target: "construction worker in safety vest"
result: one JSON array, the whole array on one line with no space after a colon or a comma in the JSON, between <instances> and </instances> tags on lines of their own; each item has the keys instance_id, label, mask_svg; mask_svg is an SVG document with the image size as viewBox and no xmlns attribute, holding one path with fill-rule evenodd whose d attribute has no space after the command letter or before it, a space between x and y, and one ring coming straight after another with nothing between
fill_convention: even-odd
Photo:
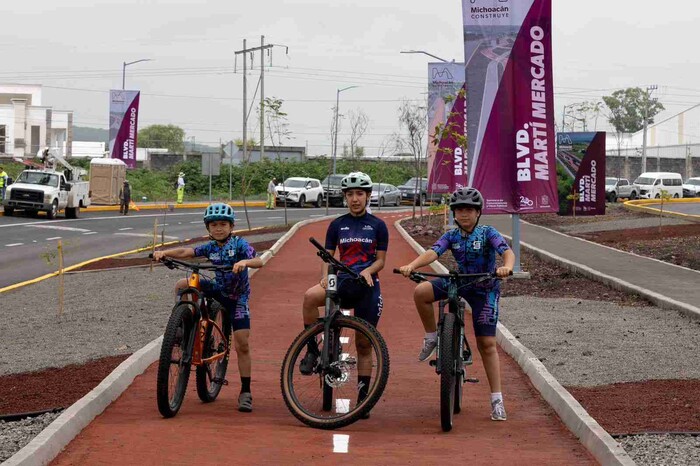
<instances>
[{"instance_id":1,"label":"construction worker in safety vest","mask_svg":"<svg viewBox=\"0 0 700 466\"><path fill-rule=\"evenodd\" d=\"M0 200L3 200L5 197L5 193L7 185L8 179L8 175L4 170L2 166L0 166Z\"/></svg>"},{"instance_id":2,"label":"construction worker in safety vest","mask_svg":"<svg viewBox=\"0 0 700 466\"><path fill-rule=\"evenodd\" d=\"M185 182L184 180L185 174L184 172L180 172L178 176L177 183L177 201L178 205L183 203L185 187Z\"/></svg>"}]
</instances>

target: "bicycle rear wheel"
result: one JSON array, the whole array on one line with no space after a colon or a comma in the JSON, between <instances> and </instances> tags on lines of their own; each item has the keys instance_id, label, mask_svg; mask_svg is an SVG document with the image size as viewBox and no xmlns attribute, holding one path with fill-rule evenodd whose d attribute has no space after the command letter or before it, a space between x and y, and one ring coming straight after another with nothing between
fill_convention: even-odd
<instances>
[{"instance_id":1,"label":"bicycle rear wheel","mask_svg":"<svg viewBox=\"0 0 700 466\"><path fill-rule=\"evenodd\" d=\"M449 432L452 428L455 403L455 396L457 377L455 361L455 355L458 350L455 343L455 334L457 329L456 322L456 316L452 313L444 313L440 336L440 355L439 353L441 371L440 390L440 410L442 431Z\"/></svg>"},{"instance_id":2,"label":"bicycle rear wheel","mask_svg":"<svg viewBox=\"0 0 700 466\"><path fill-rule=\"evenodd\" d=\"M224 383L230 354L226 354L225 356L212 362L203 364L196 367L196 385L199 398L205 403L214 401L217 397ZM230 320L225 309L217 302L212 300L210 303L210 317L218 326L222 330L223 335L212 326L214 325L209 325L206 332L205 342L203 346L203 358L209 358L213 356L224 352L227 344L230 344L231 329Z\"/></svg>"},{"instance_id":3,"label":"bicycle rear wheel","mask_svg":"<svg viewBox=\"0 0 700 466\"><path fill-rule=\"evenodd\" d=\"M163 417L168 418L175 416L181 407L184 399L190 373L192 334L194 326L194 322L191 305L179 303L174 307L166 328L163 338L157 375L157 385L156 389L158 409Z\"/></svg>"},{"instance_id":4,"label":"bicycle rear wheel","mask_svg":"<svg viewBox=\"0 0 700 466\"><path fill-rule=\"evenodd\" d=\"M312 375L302 375L298 367L309 342L318 345L320 355L324 325L320 322L306 329L296 337L284 358L281 373L281 388L285 402L291 413L302 422L312 427L324 429L334 429L348 425L358 420L365 413L372 409L383 393L389 374L389 356L386 344L378 331L364 320L350 316L337 316L331 327L337 346L338 359L324 368L319 365ZM367 395L361 402L357 402L359 387L358 375L369 376L370 380ZM366 350L361 358L357 349L358 339L361 347ZM326 390L326 385L333 390Z\"/></svg>"},{"instance_id":5,"label":"bicycle rear wheel","mask_svg":"<svg viewBox=\"0 0 700 466\"><path fill-rule=\"evenodd\" d=\"M463 321L462 325L456 322L455 336L456 340L455 347L460 349L456 353L456 358L455 365L457 373L456 374L454 407L453 411L455 415L461 413L462 403L463 387L466 377L466 368L464 364L463 352L468 346L467 337L464 331L464 325L467 324ZM460 314L464 320L465 317L465 306L463 301L459 301L460 311ZM460 348L460 340L462 340L462 344Z\"/></svg>"}]
</instances>

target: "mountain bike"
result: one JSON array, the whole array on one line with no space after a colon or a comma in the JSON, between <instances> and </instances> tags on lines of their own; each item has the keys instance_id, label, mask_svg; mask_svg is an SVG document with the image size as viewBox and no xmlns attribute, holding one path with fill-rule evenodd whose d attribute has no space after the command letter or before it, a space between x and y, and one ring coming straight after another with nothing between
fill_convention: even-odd
<instances>
[{"instance_id":1,"label":"mountain bike","mask_svg":"<svg viewBox=\"0 0 700 466\"><path fill-rule=\"evenodd\" d=\"M162 416L166 418L174 417L182 406L192 365L196 366L196 387L199 398L204 402L213 402L218 396L223 385L228 385L225 378L232 341L230 317L226 311L218 302L203 295L200 285L200 270L231 270L230 266L191 263L165 257L161 262L170 269L181 269L190 271L187 288L180 293L181 299L174 307L164 333L158 367L156 392L158 409Z\"/></svg>"},{"instance_id":2,"label":"mountain bike","mask_svg":"<svg viewBox=\"0 0 700 466\"><path fill-rule=\"evenodd\" d=\"M467 376L466 366L472 365L472 352L465 334L465 303L458 294L460 288L474 285L492 279L501 280L493 273L461 274L455 271L451 271L447 274L439 274L424 272L411 272L409 278L417 283L428 281L428 277L444 278L448 279L448 298L439 301L439 316L437 328L438 341L437 345L436 358L430 361L430 365L436 367L436 372L440 377L440 414L442 431L449 432L453 425L453 415L461 412L463 384L467 382L472 383L479 383L478 379ZM394 273L401 273L399 269L394 269Z\"/></svg>"},{"instance_id":3,"label":"mountain bike","mask_svg":"<svg viewBox=\"0 0 700 466\"><path fill-rule=\"evenodd\" d=\"M328 264L328 273L324 316L297 336L286 353L281 370L281 388L284 400L291 413L302 422L309 426L324 429L334 429L348 425L368 414L381 396L387 383L389 372L389 355L385 341L375 327L363 319L343 314L338 293L338 271L342 272L352 279L364 282L363 278L337 260L312 237L310 241L318 250L317 255ZM311 374L305 375L300 371L299 364L306 350L313 352L319 356ZM358 380L358 376L371 376L366 397L360 401L357 397L360 389L364 388Z\"/></svg>"}]
</instances>

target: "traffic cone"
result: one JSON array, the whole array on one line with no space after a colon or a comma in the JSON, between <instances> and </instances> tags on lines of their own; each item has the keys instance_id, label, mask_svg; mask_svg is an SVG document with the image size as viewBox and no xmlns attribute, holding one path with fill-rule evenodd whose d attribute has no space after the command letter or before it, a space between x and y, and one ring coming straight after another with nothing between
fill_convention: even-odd
<instances>
[{"instance_id":1,"label":"traffic cone","mask_svg":"<svg viewBox=\"0 0 700 466\"><path fill-rule=\"evenodd\" d=\"M137 206L134 201L130 201L130 209L132 209L136 211L140 211L140 210Z\"/></svg>"}]
</instances>

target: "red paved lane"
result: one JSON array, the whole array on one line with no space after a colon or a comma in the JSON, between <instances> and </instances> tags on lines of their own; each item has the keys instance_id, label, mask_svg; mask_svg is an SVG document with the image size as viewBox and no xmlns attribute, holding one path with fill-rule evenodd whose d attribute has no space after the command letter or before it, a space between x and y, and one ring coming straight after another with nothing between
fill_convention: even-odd
<instances>
[{"instance_id":1,"label":"red paved lane","mask_svg":"<svg viewBox=\"0 0 700 466\"><path fill-rule=\"evenodd\" d=\"M424 334L412 302L413 282L391 273L391 269L406 263L416 255L393 227L395 216L384 216L391 233L387 265L380 275L385 307L379 327L389 346L391 365L389 383L382 399L373 410L371 418L336 431L314 430L299 423L288 411L282 399L279 386L280 363L289 344L302 328L301 303L304 290L319 279L321 264L307 238L324 239L327 222L316 223L303 228L282 248L281 252L252 278L252 332L254 413L246 414L236 411L236 399L240 387L234 360L229 366L229 384L216 402L204 405L198 400L192 379L182 410L175 419L163 420L158 413L155 398L155 365L137 379L127 391L74 440L53 463L58 465L111 464L332 464L430 464L470 461L494 464L596 464L594 460L543 401L516 364L501 352L506 409L509 417L507 423L490 421L489 388L477 353L471 372L483 382L465 385L463 412L456 416L453 432L443 433L440 428L438 379L432 368L415 360ZM349 453L333 453L333 439L336 434L349 435ZM476 348L472 335L470 344Z\"/></svg>"}]
</instances>

